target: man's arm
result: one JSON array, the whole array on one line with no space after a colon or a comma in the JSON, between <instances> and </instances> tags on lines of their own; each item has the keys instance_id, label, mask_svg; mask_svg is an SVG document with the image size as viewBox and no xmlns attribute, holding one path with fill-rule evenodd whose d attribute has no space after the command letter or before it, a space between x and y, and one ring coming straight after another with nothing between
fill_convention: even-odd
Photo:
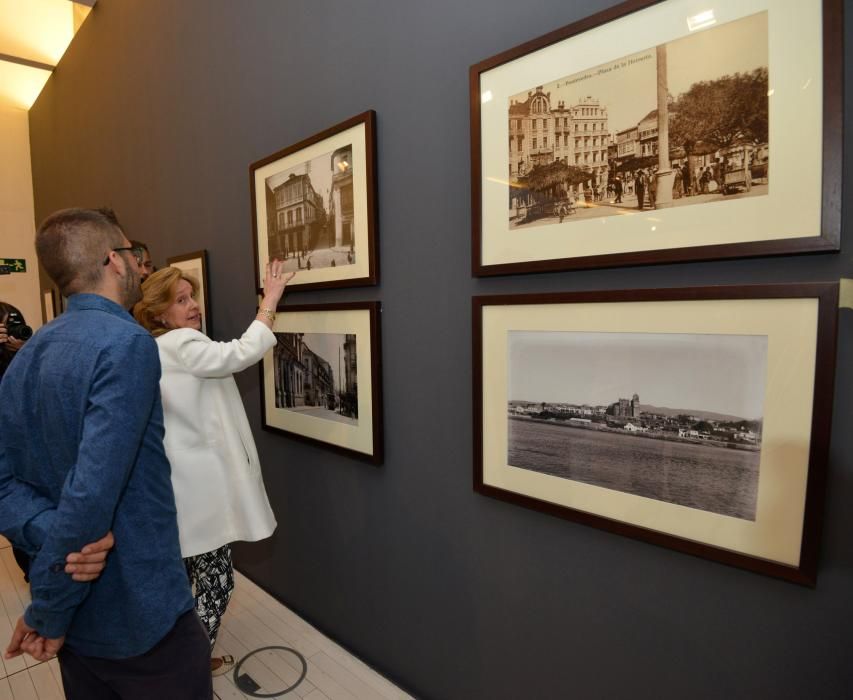
<instances>
[{"instance_id":1,"label":"man's arm","mask_svg":"<svg viewBox=\"0 0 853 700\"><path fill-rule=\"evenodd\" d=\"M25 552L32 559L40 548L43 541L45 532L53 518L55 510L51 501L41 495L29 485L16 479L9 467L4 448L0 439L0 523L3 523L2 533L17 547ZM82 582L91 581L97 578L104 569L107 555L114 545L113 532L108 532L105 536L84 546L79 552L70 553L66 558L65 572L72 575L73 580Z\"/></svg>"},{"instance_id":2,"label":"man's arm","mask_svg":"<svg viewBox=\"0 0 853 700\"><path fill-rule=\"evenodd\" d=\"M160 368L156 345L151 337L138 335L104 350L99 358L89 394L76 461L68 474L57 506L39 552L30 571L32 603L25 612L24 623L46 639L55 639L64 635L77 608L88 593L88 585L80 585L65 574L65 560L68 552L76 552L111 529L114 513L131 473L159 390Z\"/></svg>"},{"instance_id":3,"label":"man's arm","mask_svg":"<svg viewBox=\"0 0 853 700\"><path fill-rule=\"evenodd\" d=\"M53 518L55 506L51 500L42 495L28 484L17 479L8 458L2 435L0 435L0 523L2 523L2 534L33 558L42 544L44 536Z\"/></svg>"},{"instance_id":4,"label":"man's arm","mask_svg":"<svg viewBox=\"0 0 853 700\"><path fill-rule=\"evenodd\" d=\"M4 654L4 659L10 659L26 653L39 661L47 661L54 657L64 644L64 636L50 639L43 637L26 624L23 615L18 620L9 643ZM72 579L79 582L91 581L99 577L101 572L105 566L107 553L114 545L114 538L111 531L98 541L85 546L81 552L69 554L66 558L67 564L65 568L66 573L72 574Z\"/></svg>"}]
</instances>

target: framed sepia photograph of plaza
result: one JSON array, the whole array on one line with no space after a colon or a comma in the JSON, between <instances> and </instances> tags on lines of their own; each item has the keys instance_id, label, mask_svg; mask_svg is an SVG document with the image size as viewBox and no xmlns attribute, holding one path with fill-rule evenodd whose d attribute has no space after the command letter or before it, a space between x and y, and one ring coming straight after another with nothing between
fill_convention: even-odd
<instances>
[{"instance_id":1,"label":"framed sepia photograph of plaza","mask_svg":"<svg viewBox=\"0 0 853 700\"><path fill-rule=\"evenodd\" d=\"M277 342L264 358L261 367L263 429L284 434L338 451L378 465L383 461L380 314L380 302L352 302L317 305L287 305L279 308L273 327Z\"/></svg>"},{"instance_id":2,"label":"framed sepia photograph of plaza","mask_svg":"<svg viewBox=\"0 0 853 700\"><path fill-rule=\"evenodd\" d=\"M630 0L470 67L472 186L472 272L476 276L840 250L842 108L842 28L840 0L721 0L700 12L693 0Z\"/></svg>"},{"instance_id":3,"label":"framed sepia photograph of plaza","mask_svg":"<svg viewBox=\"0 0 853 700\"><path fill-rule=\"evenodd\" d=\"M207 256L207 250L198 251L168 258L167 265L179 269L197 282L199 287L196 300L199 304L202 314L201 332L211 337L212 331L211 326L212 320L210 308Z\"/></svg>"},{"instance_id":4,"label":"framed sepia photograph of plaza","mask_svg":"<svg viewBox=\"0 0 853 700\"><path fill-rule=\"evenodd\" d=\"M276 258L284 262L284 270L297 273L288 286L291 290L373 285L378 281L376 194L376 165L375 112L367 111L252 164L249 169L257 288L260 293L266 262Z\"/></svg>"},{"instance_id":5,"label":"framed sepia photograph of plaza","mask_svg":"<svg viewBox=\"0 0 853 700\"><path fill-rule=\"evenodd\" d=\"M806 585L815 585L831 417L838 294L838 284L794 284L473 297L474 489L480 493L585 524Z\"/></svg>"}]
</instances>

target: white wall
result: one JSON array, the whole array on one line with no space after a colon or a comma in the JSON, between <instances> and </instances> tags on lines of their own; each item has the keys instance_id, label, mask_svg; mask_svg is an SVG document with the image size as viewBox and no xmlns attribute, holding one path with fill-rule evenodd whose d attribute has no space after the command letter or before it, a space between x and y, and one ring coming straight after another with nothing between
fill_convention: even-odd
<instances>
[{"instance_id":1,"label":"white wall","mask_svg":"<svg viewBox=\"0 0 853 700\"><path fill-rule=\"evenodd\" d=\"M28 324L35 329L41 326L43 320L38 268L34 244L34 209L30 153L28 111L0 103L0 258L25 258L28 272L0 275L0 300L13 304L21 310Z\"/></svg>"}]
</instances>

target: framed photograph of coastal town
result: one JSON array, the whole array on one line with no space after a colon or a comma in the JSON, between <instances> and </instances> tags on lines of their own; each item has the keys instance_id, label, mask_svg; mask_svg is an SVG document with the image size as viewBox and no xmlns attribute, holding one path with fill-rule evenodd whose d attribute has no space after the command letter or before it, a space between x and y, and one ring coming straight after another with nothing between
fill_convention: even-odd
<instances>
[{"instance_id":1,"label":"framed photograph of coastal town","mask_svg":"<svg viewBox=\"0 0 853 700\"><path fill-rule=\"evenodd\" d=\"M375 111L367 111L258 161L250 165L250 181L257 289L261 292L263 280L262 273L268 260L276 258L284 261L284 270L297 273L288 287L292 290L374 285L378 283Z\"/></svg>"},{"instance_id":2,"label":"framed photograph of coastal town","mask_svg":"<svg viewBox=\"0 0 853 700\"><path fill-rule=\"evenodd\" d=\"M264 429L332 449L377 465L383 462L380 314L380 302L350 302L318 305L288 305L279 308L273 327L277 342L264 358L261 367L262 409Z\"/></svg>"},{"instance_id":3,"label":"framed photograph of coastal town","mask_svg":"<svg viewBox=\"0 0 853 700\"><path fill-rule=\"evenodd\" d=\"M167 265L179 269L197 282L198 288L196 299L199 304L202 314L201 331L211 337L212 331L212 319L210 305L207 256L207 250L201 250L168 258Z\"/></svg>"},{"instance_id":4,"label":"framed photograph of coastal town","mask_svg":"<svg viewBox=\"0 0 853 700\"><path fill-rule=\"evenodd\" d=\"M480 493L585 524L806 585L815 583L832 405L838 284L776 285L473 297L474 489Z\"/></svg>"},{"instance_id":5,"label":"framed photograph of coastal town","mask_svg":"<svg viewBox=\"0 0 853 700\"><path fill-rule=\"evenodd\" d=\"M472 274L478 276L840 250L842 110L842 4L840 0L717 0L710 9L691 0L630 0L473 65L469 71L472 169Z\"/></svg>"}]
</instances>

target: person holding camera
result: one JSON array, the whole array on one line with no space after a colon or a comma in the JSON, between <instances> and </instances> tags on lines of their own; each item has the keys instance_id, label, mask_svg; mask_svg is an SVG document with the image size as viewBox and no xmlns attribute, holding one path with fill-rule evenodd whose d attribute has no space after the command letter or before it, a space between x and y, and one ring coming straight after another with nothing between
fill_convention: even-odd
<instances>
[{"instance_id":1,"label":"person holding camera","mask_svg":"<svg viewBox=\"0 0 853 700\"><path fill-rule=\"evenodd\" d=\"M0 301L0 381L17 352L32 335L32 328L26 324L22 313L15 307L9 303ZM27 582L30 563L29 557L25 551L13 545L13 555Z\"/></svg>"},{"instance_id":2,"label":"person holding camera","mask_svg":"<svg viewBox=\"0 0 853 700\"><path fill-rule=\"evenodd\" d=\"M1 379L15 354L33 334L32 328L26 324L22 313L15 307L8 303L0 301L0 379Z\"/></svg>"}]
</instances>

